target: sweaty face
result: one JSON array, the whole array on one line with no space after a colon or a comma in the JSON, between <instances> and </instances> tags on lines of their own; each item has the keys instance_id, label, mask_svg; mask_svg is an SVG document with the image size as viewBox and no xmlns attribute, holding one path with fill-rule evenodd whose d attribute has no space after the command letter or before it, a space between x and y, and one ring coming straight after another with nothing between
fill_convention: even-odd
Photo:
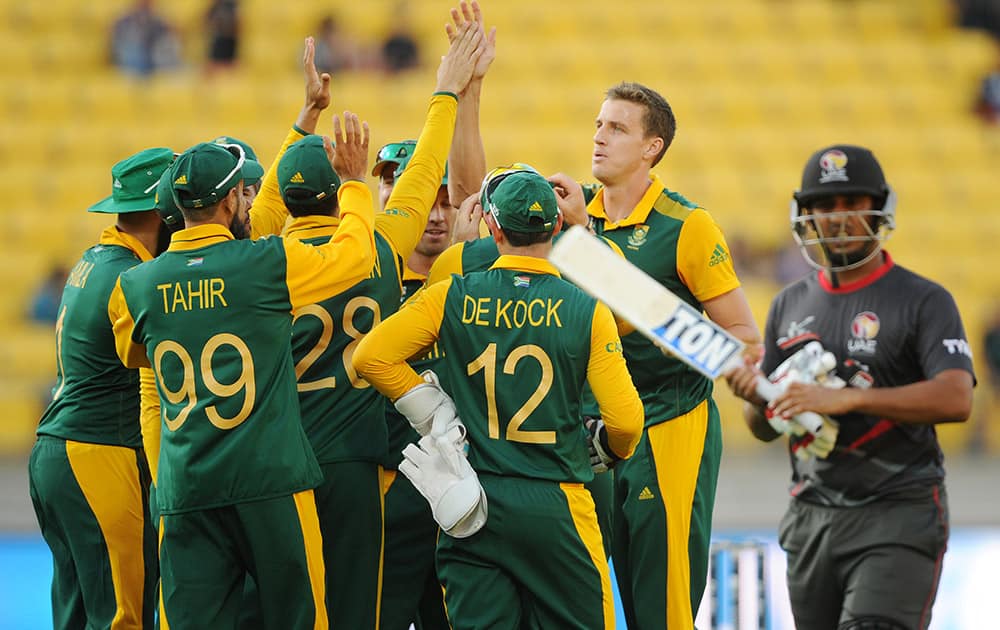
<instances>
[{"instance_id":1,"label":"sweaty face","mask_svg":"<svg viewBox=\"0 0 1000 630\"><path fill-rule=\"evenodd\" d=\"M432 208L426 228L416 248L419 254L429 257L437 256L445 250L450 244L452 224L455 214L455 209L450 203L446 186L440 186L438 195Z\"/></svg>"},{"instance_id":2,"label":"sweaty face","mask_svg":"<svg viewBox=\"0 0 1000 630\"><path fill-rule=\"evenodd\" d=\"M596 122L596 130L593 138L594 146L592 157L592 173L597 180L606 185L612 185L623 181L639 169L645 171L648 167L644 165L643 155L652 140L644 137L645 133L643 122L644 107L638 103L616 99L604 100Z\"/></svg>"}]
</instances>

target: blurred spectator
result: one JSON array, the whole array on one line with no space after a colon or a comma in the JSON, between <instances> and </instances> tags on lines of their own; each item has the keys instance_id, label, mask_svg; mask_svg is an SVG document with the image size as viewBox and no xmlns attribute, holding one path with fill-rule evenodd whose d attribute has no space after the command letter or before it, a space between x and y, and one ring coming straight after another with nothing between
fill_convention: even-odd
<instances>
[{"instance_id":1,"label":"blurred spectator","mask_svg":"<svg viewBox=\"0 0 1000 630\"><path fill-rule=\"evenodd\" d=\"M368 56L362 48L350 35L343 31L334 16L328 14L320 22L315 42L315 64L318 71L332 74L345 71L362 69L368 65L367 60Z\"/></svg>"},{"instance_id":2,"label":"blurred spectator","mask_svg":"<svg viewBox=\"0 0 1000 630\"><path fill-rule=\"evenodd\" d=\"M782 286L789 284L807 275L812 269L803 256L799 246L794 243L788 243L777 252L774 263L774 271L773 276L775 281Z\"/></svg>"},{"instance_id":3,"label":"blurred spectator","mask_svg":"<svg viewBox=\"0 0 1000 630\"><path fill-rule=\"evenodd\" d=\"M413 68L419 65L419 52L417 40L409 26L409 14L408 5L404 2L398 2L395 7L394 14L395 18L394 27L390 34L384 40L381 51L381 59L383 68L388 72L393 74Z\"/></svg>"},{"instance_id":4,"label":"blurred spectator","mask_svg":"<svg viewBox=\"0 0 1000 630\"><path fill-rule=\"evenodd\" d=\"M983 121L992 124L1000 124L1000 0L952 0L957 14L957 23L960 27L983 30L991 35L997 47L997 63L994 69L983 77L975 100L974 111Z\"/></svg>"},{"instance_id":5,"label":"blurred spectator","mask_svg":"<svg viewBox=\"0 0 1000 630\"><path fill-rule=\"evenodd\" d=\"M28 314L29 318L36 323L45 324L55 324L58 317L58 311L68 274L67 270L61 264L53 267L33 296Z\"/></svg>"},{"instance_id":6,"label":"blurred spectator","mask_svg":"<svg viewBox=\"0 0 1000 630\"><path fill-rule=\"evenodd\" d=\"M235 65L238 58L241 25L240 21L238 0L213 0L210 5L205 15L204 22L205 31L208 39L207 58L207 69L209 73L230 68Z\"/></svg>"},{"instance_id":7,"label":"blurred spectator","mask_svg":"<svg viewBox=\"0 0 1000 630\"><path fill-rule=\"evenodd\" d=\"M1000 124L1000 64L996 69L982 79L981 86L976 102L975 107L976 114L983 120L988 123L995 124Z\"/></svg>"},{"instance_id":8,"label":"blurred spectator","mask_svg":"<svg viewBox=\"0 0 1000 630\"><path fill-rule=\"evenodd\" d=\"M164 18L153 10L153 0L137 0L130 10L115 21L111 36L111 56L113 64L126 71L141 76L147 76L159 70L174 68L180 64L179 42L173 29Z\"/></svg>"},{"instance_id":9,"label":"blurred spectator","mask_svg":"<svg viewBox=\"0 0 1000 630\"><path fill-rule=\"evenodd\" d=\"M1000 306L994 308L987 322L982 345L983 359L987 367L989 398L974 418L974 423L968 437L967 452L971 454L980 454L990 451L990 426L993 422L993 415L1000 410Z\"/></svg>"}]
</instances>

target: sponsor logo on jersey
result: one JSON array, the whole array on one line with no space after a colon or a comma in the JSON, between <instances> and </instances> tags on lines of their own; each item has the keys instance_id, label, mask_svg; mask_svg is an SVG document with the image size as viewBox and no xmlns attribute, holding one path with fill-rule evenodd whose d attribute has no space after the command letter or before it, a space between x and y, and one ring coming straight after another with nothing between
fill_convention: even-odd
<instances>
[{"instance_id":1,"label":"sponsor logo on jersey","mask_svg":"<svg viewBox=\"0 0 1000 630\"><path fill-rule=\"evenodd\" d=\"M819 183L826 183L836 181L849 181L846 169L848 158L846 154L842 151L836 149L825 152L819 159L819 164L821 171L819 179Z\"/></svg>"},{"instance_id":2,"label":"sponsor logo on jersey","mask_svg":"<svg viewBox=\"0 0 1000 630\"><path fill-rule=\"evenodd\" d=\"M649 232L649 226L645 225L638 225L634 227L632 234L627 239L629 248L637 249L645 243Z\"/></svg>"},{"instance_id":3,"label":"sponsor logo on jersey","mask_svg":"<svg viewBox=\"0 0 1000 630\"><path fill-rule=\"evenodd\" d=\"M814 340L819 340L819 336L808 328L815 320L815 316L810 315L799 321L793 321L788 324L786 331L786 335L778 338L777 343L780 349L787 349L798 344Z\"/></svg>"},{"instance_id":4,"label":"sponsor logo on jersey","mask_svg":"<svg viewBox=\"0 0 1000 630\"><path fill-rule=\"evenodd\" d=\"M944 339L943 344L947 349L949 354L961 354L966 356L971 359L973 358L972 350L966 339Z\"/></svg>"},{"instance_id":5,"label":"sponsor logo on jersey","mask_svg":"<svg viewBox=\"0 0 1000 630\"><path fill-rule=\"evenodd\" d=\"M304 178L300 172L296 172L290 179L289 182L292 183L304 183Z\"/></svg>"},{"instance_id":6,"label":"sponsor logo on jersey","mask_svg":"<svg viewBox=\"0 0 1000 630\"><path fill-rule=\"evenodd\" d=\"M655 495L651 491L648 486L645 486L640 492L638 496L638 500L650 500L655 498Z\"/></svg>"},{"instance_id":7,"label":"sponsor logo on jersey","mask_svg":"<svg viewBox=\"0 0 1000 630\"><path fill-rule=\"evenodd\" d=\"M515 287L524 288L528 288L530 285L530 277L521 275L513 276L513 283Z\"/></svg>"},{"instance_id":8,"label":"sponsor logo on jersey","mask_svg":"<svg viewBox=\"0 0 1000 630\"><path fill-rule=\"evenodd\" d=\"M880 328L880 321L878 317L874 312L866 311L856 315L853 319L850 327L851 339L848 340L848 350L852 353L861 353L874 354L877 346L877 341L875 340Z\"/></svg>"},{"instance_id":9,"label":"sponsor logo on jersey","mask_svg":"<svg viewBox=\"0 0 1000 630\"><path fill-rule=\"evenodd\" d=\"M721 245L717 243L710 258L709 265L711 267L724 262L729 259L729 255Z\"/></svg>"}]
</instances>

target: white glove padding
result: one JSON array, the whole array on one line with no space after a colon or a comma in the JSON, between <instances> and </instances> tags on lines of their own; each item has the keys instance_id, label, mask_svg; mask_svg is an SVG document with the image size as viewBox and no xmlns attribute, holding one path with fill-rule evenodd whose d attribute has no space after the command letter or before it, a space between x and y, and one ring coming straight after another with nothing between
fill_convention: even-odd
<instances>
[{"instance_id":1,"label":"white glove padding","mask_svg":"<svg viewBox=\"0 0 1000 630\"><path fill-rule=\"evenodd\" d=\"M610 448L607 441L607 429L601 417L594 417L584 416L584 425L588 435L588 449L591 467L594 473L605 473L616 463L621 460Z\"/></svg>"},{"instance_id":2,"label":"white glove padding","mask_svg":"<svg viewBox=\"0 0 1000 630\"><path fill-rule=\"evenodd\" d=\"M839 424L828 416L811 412L805 412L797 415L787 420L767 409L765 414L769 423L774 430L784 435L788 435L792 441L792 450L799 459L807 459L812 456L824 458L833 450L839 431Z\"/></svg>"},{"instance_id":3,"label":"white glove padding","mask_svg":"<svg viewBox=\"0 0 1000 630\"><path fill-rule=\"evenodd\" d=\"M482 528L487 519L487 499L476 474L468 462L464 450L464 434L456 427L448 435L437 437L428 435L421 438L418 443L408 445L403 451L404 458L398 468L429 503L434 519L445 532L454 537L461 538L471 536Z\"/></svg>"},{"instance_id":4,"label":"white glove padding","mask_svg":"<svg viewBox=\"0 0 1000 630\"><path fill-rule=\"evenodd\" d=\"M422 436L429 435L434 428L435 434L442 435L448 432L450 428L460 423L457 417L457 412L454 402L441 387L437 377L433 371L427 370L421 374L425 382L412 388L395 401L395 407L401 414L405 416L416 431Z\"/></svg>"}]
</instances>

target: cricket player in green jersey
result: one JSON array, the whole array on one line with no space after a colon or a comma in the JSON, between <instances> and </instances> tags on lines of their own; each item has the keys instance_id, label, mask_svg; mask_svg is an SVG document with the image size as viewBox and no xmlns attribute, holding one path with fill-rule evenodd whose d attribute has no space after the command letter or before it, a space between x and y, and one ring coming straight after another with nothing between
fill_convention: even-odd
<instances>
[{"instance_id":1,"label":"cricket player in green jersey","mask_svg":"<svg viewBox=\"0 0 1000 630\"><path fill-rule=\"evenodd\" d=\"M642 431L642 408L627 371L611 311L564 280L545 259L561 220L552 188L538 173L518 169L491 180L484 189L484 206L490 209L489 225L502 255L488 271L450 278L425 289L413 301L370 333L354 353L357 370L397 405L420 432L423 417L445 415L452 404L467 431L469 461L487 497L469 515L488 516L479 531L463 531L464 518L438 539L437 563L451 627L610 628L614 623L610 580L592 500L582 484L593 478L586 443L581 437L580 390L589 381L604 414L601 436L605 447L621 458L629 457ZM404 471L431 502L436 519L444 512L454 486L434 488L433 471L421 465L434 459L436 416L430 434L405 450ZM439 367L455 402L406 364L407 357L439 340L445 352Z\"/></svg>"},{"instance_id":2,"label":"cricket player in green jersey","mask_svg":"<svg viewBox=\"0 0 1000 630\"><path fill-rule=\"evenodd\" d=\"M109 299L120 273L156 255L164 225L153 208L156 183L175 157L169 148L146 149L115 164L112 170L112 195L91 207L89 211L117 214L117 222L103 231L98 244L88 249L70 273L60 302L56 331L57 385L37 429L38 438L29 458L30 494L39 525L53 556L52 607L54 628L152 628L155 606L155 587L158 575L155 532L150 521L148 501L149 473L140 438L138 374L118 361L111 323L108 318Z\"/></svg>"},{"instance_id":3,"label":"cricket player in green jersey","mask_svg":"<svg viewBox=\"0 0 1000 630\"><path fill-rule=\"evenodd\" d=\"M292 343L303 423L325 478L315 492L324 547L328 610L332 625L348 628L378 628L383 542L382 467L387 445L383 397L355 373L350 356L365 333L400 307L402 266L412 254L425 229L430 211L436 200L454 128L457 93L466 86L479 53L480 31L470 26L443 57L425 125L405 175L393 189L384 212L375 217L376 263L369 278L330 299L295 310ZM278 180L284 201L294 219L285 231L286 237L317 246L329 240L338 224L335 192L341 182L328 161L320 136L309 136L289 147L278 166Z\"/></svg>"},{"instance_id":4,"label":"cricket player in green jersey","mask_svg":"<svg viewBox=\"0 0 1000 630\"><path fill-rule=\"evenodd\" d=\"M645 409L646 426L635 456L615 467L615 498L613 560L625 616L630 628L691 628L706 584L713 506L722 446L719 412L712 398L712 382L661 351L639 333L623 336L624 354ZM597 234L616 242L627 259L757 351L760 347L760 334L738 280L725 239L709 213L666 187L650 169L658 163L675 136L676 122L670 106L660 94L638 83L622 83L609 89L596 120L591 172L602 185L584 190L565 174L551 177L561 192L561 208L578 223L586 221ZM591 199L585 207L585 191Z\"/></svg>"},{"instance_id":5,"label":"cricket player in green jersey","mask_svg":"<svg viewBox=\"0 0 1000 630\"><path fill-rule=\"evenodd\" d=\"M342 225L327 244L317 247L278 238L238 240L235 233L249 234L249 220L242 191L243 150L237 145L197 144L178 157L171 168L172 194L184 213L185 229L174 234L168 252L120 277L109 306L119 356L126 366L153 367L163 409L157 491L160 515L161 623L178 628L234 626L238 615L247 573L254 576L267 628L327 628L321 536L312 491L322 477L301 425L291 350L292 310L344 290L370 275L375 253L371 194L361 180L366 170L368 131L353 114L345 113L343 131L337 117L333 118L338 147L334 164L347 179L338 191Z\"/></svg>"}]
</instances>

